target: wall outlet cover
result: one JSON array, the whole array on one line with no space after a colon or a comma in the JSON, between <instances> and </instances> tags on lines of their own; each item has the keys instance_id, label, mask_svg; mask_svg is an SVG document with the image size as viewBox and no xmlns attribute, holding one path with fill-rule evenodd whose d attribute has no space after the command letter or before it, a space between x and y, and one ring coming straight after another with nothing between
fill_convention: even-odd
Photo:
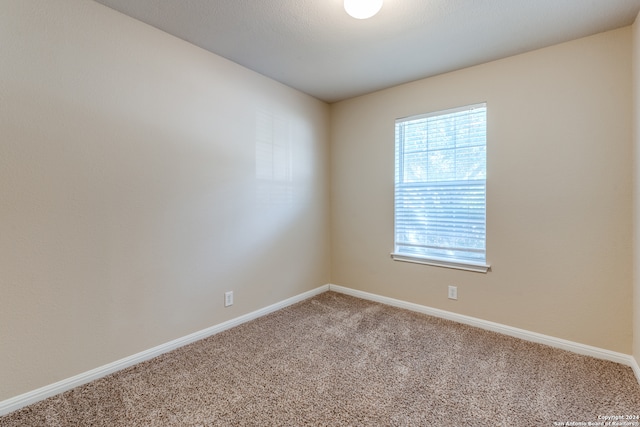
<instances>
[{"instance_id":1,"label":"wall outlet cover","mask_svg":"<svg viewBox=\"0 0 640 427\"><path fill-rule=\"evenodd\" d=\"M229 292L225 292L225 307L227 307L233 305L233 291L227 291Z\"/></svg>"}]
</instances>

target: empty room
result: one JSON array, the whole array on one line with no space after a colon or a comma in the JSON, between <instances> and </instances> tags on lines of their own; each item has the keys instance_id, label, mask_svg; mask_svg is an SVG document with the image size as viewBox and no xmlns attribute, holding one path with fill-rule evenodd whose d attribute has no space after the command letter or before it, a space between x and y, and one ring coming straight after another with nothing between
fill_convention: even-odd
<instances>
[{"instance_id":1,"label":"empty room","mask_svg":"<svg viewBox=\"0 0 640 427\"><path fill-rule=\"evenodd\" d=\"M640 426L640 0L262 0L0 0L0 426L286 426L313 425L406 426Z\"/></svg>"}]
</instances>

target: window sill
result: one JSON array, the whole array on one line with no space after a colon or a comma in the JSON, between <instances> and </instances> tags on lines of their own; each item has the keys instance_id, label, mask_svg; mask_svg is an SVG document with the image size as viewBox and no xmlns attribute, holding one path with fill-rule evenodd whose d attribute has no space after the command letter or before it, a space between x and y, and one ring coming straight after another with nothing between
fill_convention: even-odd
<instances>
[{"instance_id":1,"label":"window sill","mask_svg":"<svg viewBox=\"0 0 640 427\"><path fill-rule=\"evenodd\" d=\"M392 253L391 258L396 261L415 263L433 266L456 269L482 273L486 273L490 270L491 266L487 264L477 263L462 261L457 262L453 261L435 258L424 258Z\"/></svg>"}]
</instances>

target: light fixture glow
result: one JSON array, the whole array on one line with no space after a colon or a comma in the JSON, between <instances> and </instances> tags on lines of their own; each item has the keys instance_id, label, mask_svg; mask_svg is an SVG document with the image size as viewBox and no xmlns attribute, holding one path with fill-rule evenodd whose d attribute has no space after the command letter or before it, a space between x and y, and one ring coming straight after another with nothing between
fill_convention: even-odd
<instances>
[{"instance_id":1,"label":"light fixture glow","mask_svg":"<svg viewBox=\"0 0 640 427\"><path fill-rule=\"evenodd\" d=\"M344 0L344 8L347 13L351 16L357 19L366 19L371 17L378 13L382 7L383 3L383 0Z\"/></svg>"}]
</instances>

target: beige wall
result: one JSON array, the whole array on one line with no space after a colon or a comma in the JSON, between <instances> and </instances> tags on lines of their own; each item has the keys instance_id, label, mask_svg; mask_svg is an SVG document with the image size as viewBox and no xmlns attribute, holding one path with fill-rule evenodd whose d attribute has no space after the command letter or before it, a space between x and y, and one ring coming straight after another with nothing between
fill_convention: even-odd
<instances>
[{"instance_id":1,"label":"beige wall","mask_svg":"<svg viewBox=\"0 0 640 427\"><path fill-rule=\"evenodd\" d=\"M633 311L633 355L640 366L640 18L640 13L632 27L633 47L633 100L634 104L633 109L633 123L634 155L635 164L634 165L634 211L633 215L634 229L634 261L633 302L634 306Z\"/></svg>"},{"instance_id":2,"label":"beige wall","mask_svg":"<svg viewBox=\"0 0 640 427\"><path fill-rule=\"evenodd\" d=\"M0 401L94 368L285 299L329 282L328 227L328 152L329 106L91 1L3 0L0 9L0 308ZM233 289L236 302L232 308L223 308L223 292Z\"/></svg>"},{"instance_id":3,"label":"beige wall","mask_svg":"<svg viewBox=\"0 0 640 427\"><path fill-rule=\"evenodd\" d=\"M404 85L332 105L331 145L332 283L429 306L628 354L632 344L632 240L631 47L631 31L629 27ZM486 101L488 106L487 257L493 271L484 274L392 261L389 255L393 248L393 210L394 122L396 118ZM458 301L447 300L447 285L458 285Z\"/></svg>"}]
</instances>

